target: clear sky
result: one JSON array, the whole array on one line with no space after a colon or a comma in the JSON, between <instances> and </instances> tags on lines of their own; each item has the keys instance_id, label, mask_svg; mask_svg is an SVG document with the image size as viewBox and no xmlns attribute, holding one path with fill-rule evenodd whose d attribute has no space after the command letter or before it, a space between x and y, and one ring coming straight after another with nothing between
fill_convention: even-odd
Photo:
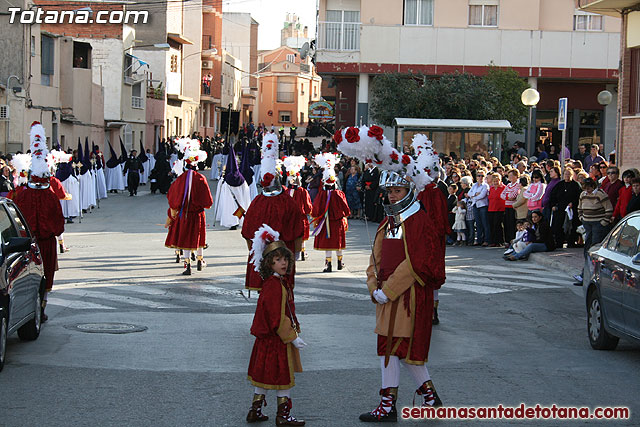
<instances>
[{"instance_id":1,"label":"clear sky","mask_svg":"<svg viewBox=\"0 0 640 427\"><path fill-rule=\"evenodd\" d=\"M309 27L309 36L313 39L315 32L316 8L316 0L223 0L223 12L244 12L251 13L252 17L259 23L258 48L261 50L273 49L280 46L280 32L286 17L286 13L294 13L299 16L301 25Z\"/></svg>"}]
</instances>

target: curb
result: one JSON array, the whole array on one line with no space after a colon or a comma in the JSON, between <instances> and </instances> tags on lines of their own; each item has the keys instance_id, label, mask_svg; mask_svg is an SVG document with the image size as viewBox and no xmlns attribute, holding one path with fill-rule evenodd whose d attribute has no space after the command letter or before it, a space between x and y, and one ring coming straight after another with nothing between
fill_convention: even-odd
<instances>
[{"instance_id":1,"label":"curb","mask_svg":"<svg viewBox=\"0 0 640 427\"><path fill-rule=\"evenodd\" d=\"M529 258L532 261L543 266L565 273L571 276L581 272L581 270L579 267L575 267L564 262L559 259L545 255L547 253L532 253Z\"/></svg>"}]
</instances>

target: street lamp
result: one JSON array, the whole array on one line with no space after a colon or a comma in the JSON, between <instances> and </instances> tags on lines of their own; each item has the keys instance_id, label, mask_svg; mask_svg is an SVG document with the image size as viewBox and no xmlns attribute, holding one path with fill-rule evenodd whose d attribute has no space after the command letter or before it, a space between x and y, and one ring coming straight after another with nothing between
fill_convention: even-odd
<instances>
[{"instance_id":1,"label":"street lamp","mask_svg":"<svg viewBox=\"0 0 640 427\"><path fill-rule=\"evenodd\" d=\"M521 100L524 105L529 107L529 117L527 131L528 129L527 148L527 154L530 155L533 153L532 148L533 138L533 134L536 128L532 129L532 112L535 107L540 99L540 94L535 88L529 88L524 90L521 96Z\"/></svg>"},{"instance_id":2,"label":"street lamp","mask_svg":"<svg viewBox=\"0 0 640 427\"><path fill-rule=\"evenodd\" d=\"M606 107L613 101L613 96L611 92L607 90L602 90L604 91L599 92L597 96L597 100L599 104L603 106L601 117L601 136L600 140L604 147L604 145L606 140L605 136L606 122ZM614 148L616 151L616 157L618 153L617 146ZM618 141L615 140L616 146Z\"/></svg>"},{"instance_id":3,"label":"street lamp","mask_svg":"<svg viewBox=\"0 0 640 427\"><path fill-rule=\"evenodd\" d=\"M154 44L140 45L136 45L134 44L124 49L123 52L128 50L132 48L151 47L154 47L163 50L169 50L171 46L167 43L156 43Z\"/></svg>"}]
</instances>

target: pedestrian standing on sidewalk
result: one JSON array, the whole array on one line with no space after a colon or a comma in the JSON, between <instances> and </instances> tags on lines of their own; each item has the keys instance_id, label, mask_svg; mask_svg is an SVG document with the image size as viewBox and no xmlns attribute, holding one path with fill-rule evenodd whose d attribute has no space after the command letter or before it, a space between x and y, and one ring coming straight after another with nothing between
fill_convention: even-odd
<instances>
[{"instance_id":1,"label":"pedestrian standing on sidewalk","mask_svg":"<svg viewBox=\"0 0 640 427\"><path fill-rule=\"evenodd\" d=\"M617 222L624 217L627 213L627 206L632 196L632 188L631 181L638 176L637 175L634 169L628 169L623 172L622 178L625 187L620 190L618 199L616 204L614 208L613 222Z\"/></svg>"},{"instance_id":2,"label":"pedestrian standing on sidewalk","mask_svg":"<svg viewBox=\"0 0 640 427\"><path fill-rule=\"evenodd\" d=\"M264 278L251 329L251 335L256 336L248 368L248 379L254 386L254 395L251 407L245 420L250 423L269 420L262 412L262 406L266 406L265 398L267 390L277 390L277 408L276 425L303 426L305 422L294 418L290 413L292 406L290 391L295 384L294 372L302 372L299 350L307 345L299 336L300 326L296 316L293 289L293 284L286 278L291 274L294 261L292 252L287 248L287 244L279 239L280 234L264 223L256 232L252 241L251 258L251 267Z\"/></svg>"},{"instance_id":3,"label":"pedestrian standing on sidewalk","mask_svg":"<svg viewBox=\"0 0 640 427\"><path fill-rule=\"evenodd\" d=\"M475 240L475 234L476 230L473 209L473 203L472 199L468 197L468 193L470 189L472 184L472 180L471 176L463 176L460 182L463 189L464 189L464 193L461 194L461 200L465 202L466 216L465 214L466 236L466 244L470 246L474 244Z\"/></svg>"},{"instance_id":4,"label":"pedestrian standing on sidewalk","mask_svg":"<svg viewBox=\"0 0 640 427\"><path fill-rule=\"evenodd\" d=\"M563 179L554 187L549 199L549 204L552 210L553 222L551 225L553 234L556 242L556 247L562 248L565 240L570 248L576 247L577 239L578 238L576 230L579 224L577 210L581 189L578 183L573 180L574 174L572 168L566 168L564 172Z\"/></svg>"},{"instance_id":5,"label":"pedestrian standing on sidewalk","mask_svg":"<svg viewBox=\"0 0 640 427\"><path fill-rule=\"evenodd\" d=\"M456 206L453 210L455 217L453 225L453 230L457 236L454 246L459 246L466 245L466 220L465 222L466 214L466 203L463 201L458 201Z\"/></svg>"},{"instance_id":6,"label":"pedestrian standing on sidewalk","mask_svg":"<svg viewBox=\"0 0 640 427\"><path fill-rule=\"evenodd\" d=\"M640 210L640 178L633 178L631 182L632 189L632 193L631 198L627 206L627 214Z\"/></svg>"},{"instance_id":7,"label":"pedestrian standing on sidewalk","mask_svg":"<svg viewBox=\"0 0 640 427\"><path fill-rule=\"evenodd\" d=\"M544 177L539 169L537 169L532 171L531 176L532 182L524 192L524 196L527 200L527 206L530 213L536 210L542 210L542 200L546 186L544 182Z\"/></svg>"},{"instance_id":8,"label":"pedestrian standing on sidewalk","mask_svg":"<svg viewBox=\"0 0 640 427\"><path fill-rule=\"evenodd\" d=\"M476 245L488 246L490 237L490 228L488 218L488 201L489 185L484 181L487 171L481 168L476 173L476 178L477 182L473 184L468 194L468 196L473 202L474 217L477 230L477 241Z\"/></svg>"},{"instance_id":9,"label":"pedestrian standing on sidewalk","mask_svg":"<svg viewBox=\"0 0 640 427\"><path fill-rule=\"evenodd\" d=\"M489 174L489 180L490 184L488 214L491 233L490 236L490 247L502 247L504 243L504 220L505 202L501 197L502 194L505 188L498 173Z\"/></svg>"},{"instance_id":10,"label":"pedestrian standing on sidewalk","mask_svg":"<svg viewBox=\"0 0 640 427\"><path fill-rule=\"evenodd\" d=\"M513 206L521 191L519 180L520 174L517 169L511 169L508 173L508 178L509 182L503 190L500 196L502 200L504 200L505 205L504 224L504 233L506 242L509 242L515 238L516 226L515 227L516 219L516 214Z\"/></svg>"},{"instance_id":11,"label":"pedestrian standing on sidewalk","mask_svg":"<svg viewBox=\"0 0 640 427\"><path fill-rule=\"evenodd\" d=\"M586 178L583 184L583 191L580 196L578 207L578 215L585 229L586 233L584 251L585 257L588 251L592 246L601 242L609 231L613 211L613 207L606 193L598 188L596 182L590 178Z\"/></svg>"}]
</instances>

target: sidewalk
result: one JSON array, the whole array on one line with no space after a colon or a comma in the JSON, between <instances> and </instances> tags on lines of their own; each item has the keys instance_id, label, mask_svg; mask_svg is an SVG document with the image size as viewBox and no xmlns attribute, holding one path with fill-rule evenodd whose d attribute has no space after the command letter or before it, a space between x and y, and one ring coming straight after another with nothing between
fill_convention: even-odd
<instances>
[{"instance_id":1,"label":"sidewalk","mask_svg":"<svg viewBox=\"0 0 640 427\"><path fill-rule=\"evenodd\" d=\"M584 264L583 248L572 248L568 249L557 249L552 252L542 252L532 253L530 256L530 260L543 266L563 272L571 275L580 273L582 271Z\"/></svg>"}]
</instances>

